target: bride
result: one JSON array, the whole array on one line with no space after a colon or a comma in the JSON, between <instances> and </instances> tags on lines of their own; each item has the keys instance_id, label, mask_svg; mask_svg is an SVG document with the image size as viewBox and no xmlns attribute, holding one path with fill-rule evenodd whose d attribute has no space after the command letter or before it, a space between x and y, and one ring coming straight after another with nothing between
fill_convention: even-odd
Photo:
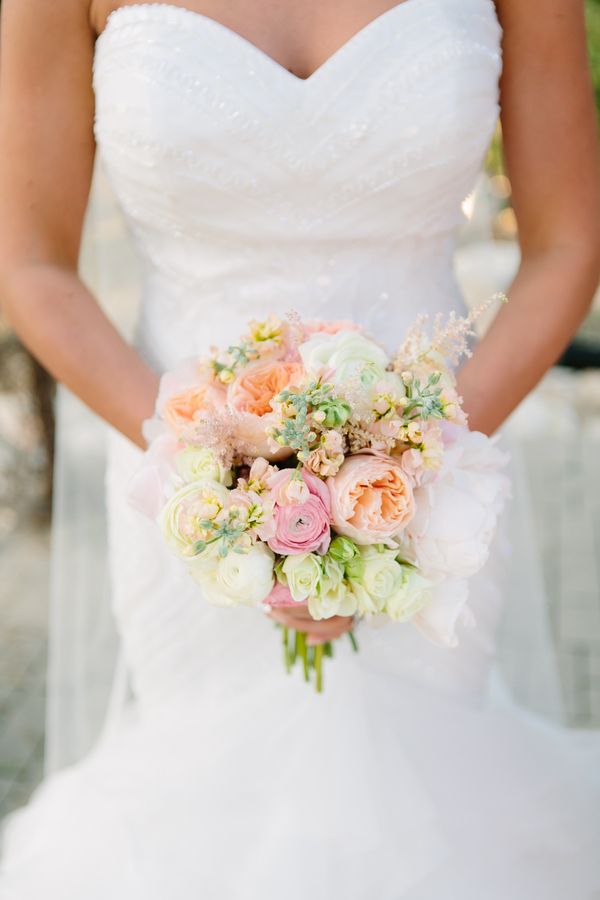
<instances>
[{"instance_id":1,"label":"bride","mask_svg":"<svg viewBox=\"0 0 600 900\"><path fill-rule=\"evenodd\" d=\"M480 169L501 104L506 157L519 225L522 261L507 304L459 375L472 429L493 433L561 352L588 307L599 276L600 220L593 100L586 66L583 4L569 0L403 0L213 2L117 3L113 0L4 0L0 98L0 286L4 309L24 341L51 371L112 425L107 491L113 607L135 701L119 724L83 761L49 778L6 829L0 889L2 900L197 900L460 900L589 900L600 897L600 740L568 732L508 703L494 702L490 676L502 600L495 559L472 588L475 628L462 623L458 649L438 649L409 627L360 627L361 654L353 655L342 641L322 697L281 674L272 621L253 610L223 610L204 604L153 528L126 504L126 489L143 449L142 422L152 414L160 372L237 334L248 318L295 309L302 315L356 319L393 349L416 313L461 309L452 264L461 205ZM96 146L131 230L143 271L143 300L134 347L124 343L77 276L77 259ZM320 640L344 635L350 620L300 621L289 612L276 614Z\"/></svg>"}]
</instances>

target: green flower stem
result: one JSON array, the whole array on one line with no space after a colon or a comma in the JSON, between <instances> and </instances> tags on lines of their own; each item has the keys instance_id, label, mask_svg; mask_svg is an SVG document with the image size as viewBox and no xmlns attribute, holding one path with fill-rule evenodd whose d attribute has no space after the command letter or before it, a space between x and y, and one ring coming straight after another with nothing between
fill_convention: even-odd
<instances>
[{"instance_id":1,"label":"green flower stem","mask_svg":"<svg viewBox=\"0 0 600 900\"><path fill-rule=\"evenodd\" d=\"M291 652L291 657L292 665L296 664L296 661L301 654L302 633L298 631L294 631L294 635Z\"/></svg>"},{"instance_id":2,"label":"green flower stem","mask_svg":"<svg viewBox=\"0 0 600 900\"><path fill-rule=\"evenodd\" d=\"M282 638L284 657L284 662L286 670L288 674L290 673L292 668L292 664L291 655L289 649L289 632L288 628L282 627Z\"/></svg>"},{"instance_id":3,"label":"green flower stem","mask_svg":"<svg viewBox=\"0 0 600 900\"><path fill-rule=\"evenodd\" d=\"M316 689L317 693L321 693L323 690L323 666L324 644L317 644L314 649L314 666L316 674Z\"/></svg>"},{"instance_id":4,"label":"green flower stem","mask_svg":"<svg viewBox=\"0 0 600 900\"><path fill-rule=\"evenodd\" d=\"M358 652L359 650L359 646L356 639L355 635L353 631L351 631L347 633L354 652Z\"/></svg>"},{"instance_id":5,"label":"green flower stem","mask_svg":"<svg viewBox=\"0 0 600 900\"><path fill-rule=\"evenodd\" d=\"M306 634L302 632L297 632L300 643L299 655L302 661L304 678L307 683L309 682L310 673L308 653L308 649L306 639Z\"/></svg>"}]
</instances>

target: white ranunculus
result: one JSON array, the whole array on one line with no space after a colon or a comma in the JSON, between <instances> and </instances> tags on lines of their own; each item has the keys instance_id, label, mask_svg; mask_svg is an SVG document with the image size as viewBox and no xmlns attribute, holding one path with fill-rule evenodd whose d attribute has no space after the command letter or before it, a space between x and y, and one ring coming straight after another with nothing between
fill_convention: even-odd
<instances>
[{"instance_id":1,"label":"white ranunculus","mask_svg":"<svg viewBox=\"0 0 600 900\"><path fill-rule=\"evenodd\" d=\"M229 491L220 482L205 478L186 485L171 496L160 514L159 525L167 543L180 557L187 558L193 555L195 544L204 539L205 535L200 523L206 520L213 520L229 503Z\"/></svg>"},{"instance_id":2,"label":"white ranunculus","mask_svg":"<svg viewBox=\"0 0 600 900\"><path fill-rule=\"evenodd\" d=\"M509 491L509 482L502 469L506 462L506 455L497 449L493 441L482 434L457 427L450 431L451 442L445 448L442 467L436 479L414 490L416 513L401 536L401 548L410 560L415 562L426 577L436 580L449 577L467 578L479 571L486 562L497 521Z\"/></svg>"},{"instance_id":3,"label":"white ranunculus","mask_svg":"<svg viewBox=\"0 0 600 900\"><path fill-rule=\"evenodd\" d=\"M177 472L187 484L207 477L228 487L232 486L232 473L230 469L223 466L212 449L205 447L186 446L183 450L179 451L176 458L176 464Z\"/></svg>"},{"instance_id":4,"label":"white ranunculus","mask_svg":"<svg viewBox=\"0 0 600 900\"><path fill-rule=\"evenodd\" d=\"M386 352L381 347L357 331L341 331L336 334L317 333L298 348L304 365L309 374L316 375L325 370L329 373L328 378L334 383L342 383L358 375L367 385L383 379L389 361Z\"/></svg>"},{"instance_id":5,"label":"white ranunculus","mask_svg":"<svg viewBox=\"0 0 600 900\"><path fill-rule=\"evenodd\" d=\"M316 554L308 553L287 556L281 567L281 570L286 579L287 585L294 601L301 603L305 602L309 597L314 596L317 592L322 573L320 558Z\"/></svg>"},{"instance_id":6,"label":"white ranunculus","mask_svg":"<svg viewBox=\"0 0 600 900\"><path fill-rule=\"evenodd\" d=\"M212 556L202 562L202 554L190 567L191 574L200 585L208 602L218 606L257 605L264 601L271 591L274 583L274 553L263 543L255 543L246 552L240 553L230 550L225 557Z\"/></svg>"},{"instance_id":7,"label":"white ranunculus","mask_svg":"<svg viewBox=\"0 0 600 900\"><path fill-rule=\"evenodd\" d=\"M396 590L386 599L385 610L394 621L407 621L422 611L432 599L432 583L424 578L415 570L407 566L401 566L402 574L401 580Z\"/></svg>"}]
</instances>

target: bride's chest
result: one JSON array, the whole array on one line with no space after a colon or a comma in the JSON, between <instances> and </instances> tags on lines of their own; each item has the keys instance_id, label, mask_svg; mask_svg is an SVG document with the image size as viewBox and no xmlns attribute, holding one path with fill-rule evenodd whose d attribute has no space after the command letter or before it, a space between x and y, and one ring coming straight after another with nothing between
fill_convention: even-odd
<instances>
[{"instance_id":1,"label":"bride's chest","mask_svg":"<svg viewBox=\"0 0 600 900\"><path fill-rule=\"evenodd\" d=\"M211 19L168 4L127 6L114 13L97 45L94 76L96 99L96 136L124 205L135 206L135 194L158 188L171 199L197 203L200 194L216 215L223 206L223 192L234 194L241 204L271 199L296 211L309 202L335 210L384 190L397 191L410 212L410 199L436 193L446 202L456 202L474 179L497 116L500 34L492 0L404 0L355 35L306 80L297 78L252 44Z\"/></svg>"}]
</instances>

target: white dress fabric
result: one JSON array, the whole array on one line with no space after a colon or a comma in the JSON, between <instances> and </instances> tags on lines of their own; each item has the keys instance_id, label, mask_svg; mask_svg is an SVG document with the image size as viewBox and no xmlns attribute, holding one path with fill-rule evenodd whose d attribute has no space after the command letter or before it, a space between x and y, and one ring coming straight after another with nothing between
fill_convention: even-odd
<instances>
[{"instance_id":1,"label":"white dress fabric","mask_svg":"<svg viewBox=\"0 0 600 900\"><path fill-rule=\"evenodd\" d=\"M1 900L306 900L589 900L600 897L600 784L598 778L600 739L567 732L492 696L494 637L502 607L498 557L475 582L471 606L478 626L463 629L458 650L437 649L409 626L358 627L359 655L342 641L325 669L326 691L320 696L283 670L277 631L258 610L212 608L165 547L156 527L128 507L125 494L140 452L114 434L107 480L113 603L135 702L84 761L47 779L28 807L10 818L0 876ZM294 310L307 317L354 318L393 348L417 314L462 308L451 265L462 203L478 175L498 112L501 32L491 0L404 0L363 29L305 81L297 78L243 38L205 16L168 4L130 5L114 12L97 44L94 81L97 100L96 136L106 167L132 231L143 268L143 302L137 333L138 348L158 370L237 337L248 318Z\"/></svg>"}]
</instances>

